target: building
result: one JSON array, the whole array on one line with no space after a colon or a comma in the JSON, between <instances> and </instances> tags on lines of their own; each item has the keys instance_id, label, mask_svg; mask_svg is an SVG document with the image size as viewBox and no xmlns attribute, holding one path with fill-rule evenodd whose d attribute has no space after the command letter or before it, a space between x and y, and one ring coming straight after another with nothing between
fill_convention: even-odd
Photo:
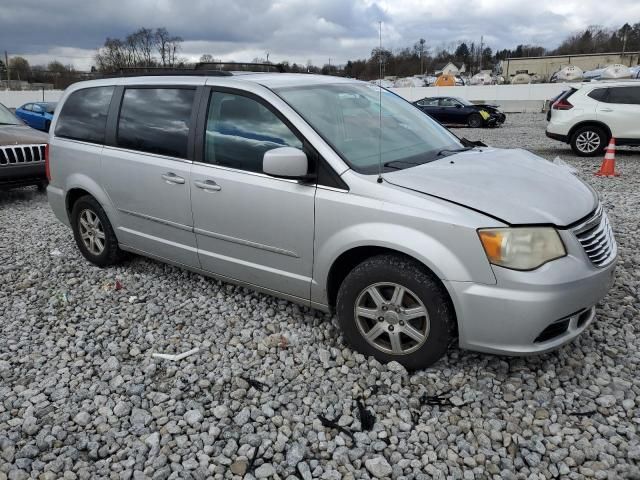
<instances>
[{"instance_id":1,"label":"building","mask_svg":"<svg viewBox=\"0 0 640 480\"><path fill-rule=\"evenodd\" d=\"M526 73L530 75L538 74L544 81L548 81L553 73L568 65L574 65L580 67L583 71L587 71L607 66L613 64L622 64L631 67L640 64L640 52L616 53L605 53L549 56L533 57L509 58L500 62L499 68L503 77L509 80L519 73Z\"/></svg>"},{"instance_id":2,"label":"building","mask_svg":"<svg viewBox=\"0 0 640 480\"><path fill-rule=\"evenodd\" d=\"M450 62L437 71L436 69L435 75L438 76L443 74L448 75L453 75L455 76L459 75L460 71L456 65L451 62Z\"/></svg>"}]
</instances>

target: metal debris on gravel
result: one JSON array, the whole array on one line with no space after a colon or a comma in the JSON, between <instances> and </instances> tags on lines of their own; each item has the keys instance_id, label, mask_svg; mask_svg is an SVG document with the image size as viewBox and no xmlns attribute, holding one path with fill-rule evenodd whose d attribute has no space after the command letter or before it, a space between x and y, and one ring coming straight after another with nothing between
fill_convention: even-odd
<instances>
[{"instance_id":1,"label":"metal debris on gravel","mask_svg":"<svg viewBox=\"0 0 640 480\"><path fill-rule=\"evenodd\" d=\"M601 158L575 158L567 146L545 138L543 114L512 114L501 129L454 129L456 134L494 146L527 148L551 161L558 156L599 192L611 219L621 249L617 277L609 296L597 307L597 321L573 343L549 354L525 358L510 358L453 350L432 368L410 374L397 364L385 366L346 347L332 317L254 291L226 284L137 256L115 268L102 269L92 266L77 252L71 232L54 218L43 195L27 189L0 195L0 479L195 478L448 479L640 478L640 300L640 150L618 148L616 165L622 176L614 179L594 177ZM181 353L196 345L200 352L174 363L152 358L152 352ZM362 397L376 422L364 429L354 405ZM354 442L338 429L322 426L319 415L352 433ZM118 281L126 288L104 290L101 286ZM447 403L421 400L437 398L446 392Z\"/></svg>"}]
</instances>

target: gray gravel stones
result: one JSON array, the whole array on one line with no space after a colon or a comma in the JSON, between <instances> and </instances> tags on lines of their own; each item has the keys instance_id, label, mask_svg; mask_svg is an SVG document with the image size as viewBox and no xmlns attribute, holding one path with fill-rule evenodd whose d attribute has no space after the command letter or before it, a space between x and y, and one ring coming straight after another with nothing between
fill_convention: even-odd
<instances>
[{"instance_id":1,"label":"gray gravel stones","mask_svg":"<svg viewBox=\"0 0 640 480\"><path fill-rule=\"evenodd\" d=\"M621 250L614 288L597 309L597 320L575 342L549 354L522 359L463 352L455 348L429 370L409 373L396 362L385 365L345 347L333 318L303 307L138 257L118 267L102 269L91 266L78 253L69 230L54 219L44 196L28 189L0 195L0 391L0 478L129 479L228 479L251 478L355 479L390 478L406 480L449 479L640 479L640 322L640 151L628 148L618 149L616 166L623 176L611 180L592 176L602 159L576 158L564 144L544 138L544 115L509 115L503 129L454 129L455 134L495 145L528 148L550 160L559 155L597 190L608 210ZM376 419L371 431L363 431L355 402L360 397ZM151 358L152 352L181 353L196 347L201 351L178 362ZM337 429L323 427L317 417L321 414L354 434L355 441ZM447 396L452 404L423 405L421 396ZM118 279L123 289L112 289Z\"/></svg>"},{"instance_id":2,"label":"gray gravel stones","mask_svg":"<svg viewBox=\"0 0 640 480\"><path fill-rule=\"evenodd\" d=\"M384 457L376 457L365 460L365 466L368 471L376 478L388 478L392 472L392 468Z\"/></svg>"}]
</instances>

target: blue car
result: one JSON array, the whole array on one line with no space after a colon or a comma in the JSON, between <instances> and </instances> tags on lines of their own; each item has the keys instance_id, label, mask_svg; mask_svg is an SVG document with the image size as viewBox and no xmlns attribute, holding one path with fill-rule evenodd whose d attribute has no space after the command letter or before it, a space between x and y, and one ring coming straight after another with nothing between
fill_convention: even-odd
<instances>
[{"instance_id":1,"label":"blue car","mask_svg":"<svg viewBox=\"0 0 640 480\"><path fill-rule=\"evenodd\" d=\"M15 114L28 125L33 128L44 131L48 131L52 120L56 105L56 103L48 102L35 102L25 104L15 110Z\"/></svg>"}]
</instances>

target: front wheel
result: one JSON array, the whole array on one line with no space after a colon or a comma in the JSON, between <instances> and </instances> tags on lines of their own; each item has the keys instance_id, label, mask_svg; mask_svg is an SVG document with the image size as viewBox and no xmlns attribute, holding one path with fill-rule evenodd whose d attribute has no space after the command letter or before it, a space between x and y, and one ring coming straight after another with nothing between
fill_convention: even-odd
<instances>
[{"instance_id":1,"label":"front wheel","mask_svg":"<svg viewBox=\"0 0 640 480\"><path fill-rule=\"evenodd\" d=\"M396 255L380 255L366 260L351 271L341 285L337 300L337 317L346 341L362 353L373 356L381 362L397 361L410 370L425 368L433 364L444 355L453 336L455 320L448 296L441 286L425 268L411 259Z\"/></svg>"},{"instance_id":2,"label":"front wheel","mask_svg":"<svg viewBox=\"0 0 640 480\"><path fill-rule=\"evenodd\" d=\"M480 128L483 124L483 120L480 114L476 113L472 113L468 118L467 123L469 127L474 128Z\"/></svg>"}]
</instances>

